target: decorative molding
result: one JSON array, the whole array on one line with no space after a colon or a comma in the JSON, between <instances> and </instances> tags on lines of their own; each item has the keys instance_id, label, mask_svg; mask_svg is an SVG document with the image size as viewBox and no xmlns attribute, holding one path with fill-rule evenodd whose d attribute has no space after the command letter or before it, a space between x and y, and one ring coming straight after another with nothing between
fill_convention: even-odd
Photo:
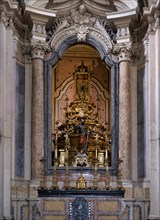
<instances>
[{"instance_id":1,"label":"decorative molding","mask_svg":"<svg viewBox=\"0 0 160 220\"><path fill-rule=\"evenodd\" d=\"M44 59L45 52L50 52L51 50L51 49L48 43L46 42L37 41L31 40L31 41L30 45L28 42L27 44L22 46L22 51L23 55L31 55L32 57L32 59L37 58Z\"/></svg>"},{"instance_id":2,"label":"decorative molding","mask_svg":"<svg viewBox=\"0 0 160 220\"><path fill-rule=\"evenodd\" d=\"M98 41L100 41L102 45L103 45L106 50L106 53L108 53L112 50L113 46L113 45L108 35L109 34L105 34L105 35L99 30L94 28L90 28L89 36L90 34L90 36Z\"/></svg>"},{"instance_id":3,"label":"decorative molding","mask_svg":"<svg viewBox=\"0 0 160 220\"><path fill-rule=\"evenodd\" d=\"M13 22L13 18L8 16L2 11L0 15L0 21L6 26L4 27L13 28L11 29L15 30Z\"/></svg>"},{"instance_id":4,"label":"decorative molding","mask_svg":"<svg viewBox=\"0 0 160 220\"><path fill-rule=\"evenodd\" d=\"M154 17L154 26L155 32L159 27L160 29L160 11L158 10L156 10Z\"/></svg>"},{"instance_id":5,"label":"decorative molding","mask_svg":"<svg viewBox=\"0 0 160 220\"><path fill-rule=\"evenodd\" d=\"M32 59L38 58L39 59L44 59L44 53L45 55L44 50L42 45L37 45L33 47L31 51Z\"/></svg>"},{"instance_id":6,"label":"decorative molding","mask_svg":"<svg viewBox=\"0 0 160 220\"><path fill-rule=\"evenodd\" d=\"M130 35L129 27L128 26L124 26L122 27L118 27L117 32L117 37L122 37Z\"/></svg>"},{"instance_id":7,"label":"decorative molding","mask_svg":"<svg viewBox=\"0 0 160 220\"><path fill-rule=\"evenodd\" d=\"M42 35L46 36L45 24L41 24L36 22L33 23L32 34L37 34L41 36Z\"/></svg>"},{"instance_id":8,"label":"decorative molding","mask_svg":"<svg viewBox=\"0 0 160 220\"><path fill-rule=\"evenodd\" d=\"M69 37L74 36L77 38L77 42L86 42L89 35L93 39L98 38L98 39L105 47L107 52L109 52L112 48L113 44L116 43L116 35L113 31L109 24L109 23L106 18L104 18L92 17L91 13L87 12L86 9L85 5L82 4L79 6L79 10L72 9L69 16L65 17L59 17L54 19L54 24L51 29L47 32L47 41L51 43L51 48L57 49L60 44Z\"/></svg>"},{"instance_id":9,"label":"decorative molding","mask_svg":"<svg viewBox=\"0 0 160 220\"><path fill-rule=\"evenodd\" d=\"M54 35L58 32L59 32L67 27L71 26L70 25L70 24L66 18L67 17L57 17L54 19L54 23L52 27L47 33L47 38L48 40Z\"/></svg>"},{"instance_id":10,"label":"decorative molding","mask_svg":"<svg viewBox=\"0 0 160 220\"><path fill-rule=\"evenodd\" d=\"M138 61L140 62L142 57L143 58L145 58L141 56L143 49L143 43L135 43L131 45L132 44L125 43L127 44L123 43L120 45L115 45L111 51L111 52L115 57L116 55L117 61L118 63L124 61L132 62L134 63Z\"/></svg>"},{"instance_id":11,"label":"decorative molding","mask_svg":"<svg viewBox=\"0 0 160 220\"><path fill-rule=\"evenodd\" d=\"M68 38L72 36L76 36L78 42L86 42L87 37L90 36L91 38L95 38L103 44L106 49L107 53L108 52L112 49L113 45L112 40L115 44L116 40L115 35L111 28L106 20L98 19L100 18L95 18L95 23L85 24L87 23L80 24L76 23L72 24L70 20L65 19L67 18L62 18L56 21L56 22L48 34L48 39L52 49L56 50L61 43ZM53 36L52 37L49 41L49 36Z\"/></svg>"},{"instance_id":12,"label":"decorative molding","mask_svg":"<svg viewBox=\"0 0 160 220\"><path fill-rule=\"evenodd\" d=\"M107 34L108 34L111 40L115 43L116 43L116 34L115 34L110 26L108 21L106 20L108 19L101 18L97 18L95 23L94 27L99 29L100 30L104 33L105 36L107 32Z\"/></svg>"},{"instance_id":13,"label":"decorative molding","mask_svg":"<svg viewBox=\"0 0 160 220\"><path fill-rule=\"evenodd\" d=\"M46 40L46 32L45 23L38 22L33 20L33 24L31 33L32 35L32 39L36 41L40 41L45 42Z\"/></svg>"},{"instance_id":14,"label":"decorative molding","mask_svg":"<svg viewBox=\"0 0 160 220\"><path fill-rule=\"evenodd\" d=\"M131 61L132 53L131 48L127 47L129 48L125 47L120 47L119 52L119 62L126 61Z\"/></svg>"}]
</instances>

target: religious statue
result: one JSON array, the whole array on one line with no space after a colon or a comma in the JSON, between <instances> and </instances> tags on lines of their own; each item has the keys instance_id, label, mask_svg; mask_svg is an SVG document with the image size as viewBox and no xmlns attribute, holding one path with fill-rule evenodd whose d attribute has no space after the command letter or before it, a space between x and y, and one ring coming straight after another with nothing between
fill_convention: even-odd
<instances>
[{"instance_id":1,"label":"religious statue","mask_svg":"<svg viewBox=\"0 0 160 220\"><path fill-rule=\"evenodd\" d=\"M106 125L101 123L100 117L99 98L97 102L97 106L91 102L90 92L91 72L90 68L84 65L83 60L81 65L75 68L75 71L73 75L75 82L75 98L69 105L67 96L65 100L66 103L64 109L64 121L60 124L59 122L57 125L55 140L53 140L54 150L54 160L58 161L58 166L62 166L85 167L90 167L94 165L96 160L99 167L105 167L105 158L108 158L108 153L110 152L109 141L109 132Z\"/></svg>"},{"instance_id":2,"label":"religious statue","mask_svg":"<svg viewBox=\"0 0 160 220\"><path fill-rule=\"evenodd\" d=\"M89 133L87 125L85 124L85 120L82 116L82 118L80 118L80 122L79 124L75 126L75 131L78 132L79 136L78 150L82 155L83 153L87 154L88 142L88 137Z\"/></svg>"}]
</instances>

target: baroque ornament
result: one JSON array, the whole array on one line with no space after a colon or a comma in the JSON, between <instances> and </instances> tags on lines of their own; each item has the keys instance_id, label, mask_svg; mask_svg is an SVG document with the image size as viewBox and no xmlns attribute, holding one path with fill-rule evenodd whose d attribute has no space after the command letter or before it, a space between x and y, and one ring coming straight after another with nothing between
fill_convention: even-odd
<instances>
[{"instance_id":1,"label":"baroque ornament","mask_svg":"<svg viewBox=\"0 0 160 220\"><path fill-rule=\"evenodd\" d=\"M86 36L88 32L89 34L88 27L87 25L80 25L82 26L78 26L76 29L77 33L77 36L78 42L85 41L86 41Z\"/></svg>"},{"instance_id":2,"label":"baroque ornament","mask_svg":"<svg viewBox=\"0 0 160 220\"><path fill-rule=\"evenodd\" d=\"M54 25L51 30L48 31L48 34L47 39L51 45L51 48L55 50L59 47L60 44L68 38L74 36L76 36L78 42L85 42L88 36L89 37L95 40L100 42L105 47L106 51L107 52L111 51L114 43L116 43L116 39L115 34L112 30L108 22L105 18L103 19L93 17L90 13L86 11L86 7L83 4L79 6L78 10L71 10L70 15L66 17L56 18L55 21Z\"/></svg>"}]
</instances>

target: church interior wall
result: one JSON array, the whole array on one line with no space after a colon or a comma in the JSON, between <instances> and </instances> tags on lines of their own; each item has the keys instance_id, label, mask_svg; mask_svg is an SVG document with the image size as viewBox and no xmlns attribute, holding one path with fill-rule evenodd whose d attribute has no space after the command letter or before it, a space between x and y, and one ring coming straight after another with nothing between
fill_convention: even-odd
<instances>
[{"instance_id":1,"label":"church interior wall","mask_svg":"<svg viewBox=\"0 0 160 220\"><path fill-rule=\"evenodd\" d=\"M1 134L0 146L0 219L30 220L41 219L38 206L37 189L39 185L39 179L32 179L31 166L32 150L31 152L32 131L32 122L31 118L32 114L32 61L31 49L28 50L28 40L22 39L17 29L13 29L12 23L7 24L3 22L2 13L0 23L0 63L0 136ZM122 214L120 219L127 220L160 219L160 215L159 206L160 202L159 183L159 120L159 69L160 65L159 54L159 25L156 29L149 29L146 35L147 40L143 39L144 46L140 44L142 49L138 52L138 56L134 57L131 63L130 79L131 87L131 166L130 172L131 178L129 181L124 180L123 184L126 189L124 201L124 207L121 207ZM95 74L95 79L100 82L101 88L106 87L107 93L111 92L111 87L110 83L105 84L103 73L108 74L108 81L111 82L110 69L106 69L105 57L102 64L100 56L104 54L104 50L99 57L98 50L94 57L86 55L63 54L61 58L52 68L52 75L57 74L56 77L57 82L52 81L52 86L54 83L54 92L60 87L66 79L70 77L74 71L75 65L77 66L83 61L87 66L91 66L94 59L96 66L94 71L102 74ZM18 10L18 6L10 0L13 4L10 14L5 8L4 3L2 8L0 2L0 12L5 11L6 16L16 15L19 20L19 15L12 13ZM50 187L53 176L46 174L46 184ZM63 112L58 109L56 113L62 116ZM65 92L71 96L73 90ZM55 118L52 116L52 126L55 122ZM106 216L101 214L101 219L104 220ZM62 207L62 214L66 208ZM54 105L55 100L52 100L52 105ZM148 23L154 23L148 19ZM117 59L114 53L113 59ZM61 108L63 108L64 102L63 100ZM121 36L122 41L126 38ZM10 7L7 3L7 9ZM91 38L86 41L92 41ZM96 99L92 100L96 103ZM107 121L111 121L110 117ZM146 17L148 12L146 10ZM22 25L24 29L27 28Z\"/></svg>"}]
</instances>

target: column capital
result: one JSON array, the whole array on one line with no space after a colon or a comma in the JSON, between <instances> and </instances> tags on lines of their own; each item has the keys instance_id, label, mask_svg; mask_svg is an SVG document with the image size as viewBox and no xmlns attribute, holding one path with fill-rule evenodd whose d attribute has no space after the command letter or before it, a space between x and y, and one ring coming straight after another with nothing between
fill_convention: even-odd
<instances>
[{"instance_id":1,"label":"column capital","mask_svg":"<svg viewBox=\"0 0 160 220\"><path fill-rule=\"evenodd\" d=\"M113 52L113 54L116 54L118 58L118 61L119 63L123 61L127 61L130 62L132 58L133 53L131 49L131 46L129 45L121 45L123 46L114 47Z\"/></svg>"},{"instance_id":2,"label":"column capital","mask_svg":"<svg viewBox=\"0 0 160 220\"><path fill-rule=\"evenodd\" d=\"M8 27L9 28L13 28L11 29L15 30L13 22L13 18L11 16L7 16L3 10L1 13L0 11L0 22L1 22L5 25L6 29Z\"/></svg>"},{"instance_id":3,"label":"column capital","mask_svg":"<svg viewBox=\"0 0 160 220\"><path fill-rule=\"evenodd\" d=\"M44 59L45 52L47 51L47 52L51 51L50 45L47 41L46 43L46 23L48 22L48 18L46 17L42 17L40 20L40 18L37 14L33 13L31 13L32 27L32 35L30 43L30 46L32 58L33 59L35 58Z\"/></svg>"},{"instance_id":4,"label":"column capital","mask_svg":"<svg viewBox=\"0 0 160 220\"><path fill-rule=\"evenodd\" d=\"M131 61L131 49L126 47L121 47L119 51L119 62L126 61Z\"/></svg>"},{"instance_id":5,"label":"column capital","mask_svg":"<svg viewBox=\"0 0 160 220\"><path fill-rule=\"evenodd\" d=\"M154 28L155 32L159 27L160 29L160 11L158 10L156 10L154 16Z\"/></svg>"},{"instance_id":6,"label":"column capital","mask_svg":"<svg viewBox=\"0 0 160 220\"><path fill-rule=\"evenodd\" d=\"M33 59L35 58L44 59L45 52L47 52L51 51L50 45L46 42L32 40L30 46L30 47L32 58Z\"/></svg>"}]
</instances>

